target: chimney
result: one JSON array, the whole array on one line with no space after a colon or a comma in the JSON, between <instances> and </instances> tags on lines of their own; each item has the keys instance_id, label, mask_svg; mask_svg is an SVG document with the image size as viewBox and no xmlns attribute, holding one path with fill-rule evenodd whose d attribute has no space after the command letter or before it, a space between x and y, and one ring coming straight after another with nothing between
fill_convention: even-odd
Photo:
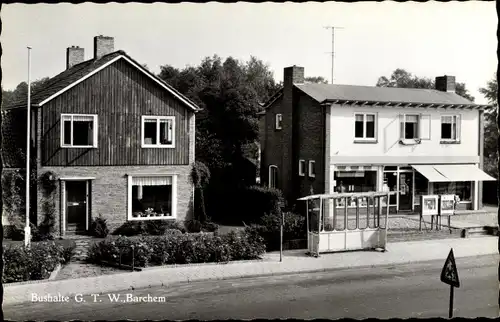
<instances>
[{"instance_id":1,"label":"chimney","mask_svg":"<svg viewBox=\"0 0 500 322\"><path fill-rule=\"evenodd\" d=\"M294 66L284 68L284 87L286 88L290 88L294 84L303 84L304 82L304 69L303 67L299 67L294 65Z\"/></svg>"},{"instance_id":2,"label":"chimney","mask_svg":"<svg viewBox=\"0 0 500 322\"><path fill-rule=\"evenodd\" d=\"M436 77L435 82L435 89L440 91L447 92L455 92L456 87L455 82L455 76L445 76L447 75L443 76Z\"/></svg>"},{"instance_id":3,"label":"chimney","mask_svg":"<svg viewBox=\"0 0 500 322\"><path fill-rule=\"evenodd\" d=\"M77 46L72 46L67 48L66 52L66 56L67 68L68 69L75 65L82 63L84 60L84 48L81 48Z\"/></svg>"},{"instance_id":4,"label":"chimney","mask_svg":"<svg viewBox=\"0 0 500 322\"><path fill-rule=\"evenodd\" d=\"M108 37L100 35L101 36L98 36L94 37L94 59L98 59L105 55L109 54L113 52L114 52L114 38L112 37Z\"/></svg>"}]
</instances>

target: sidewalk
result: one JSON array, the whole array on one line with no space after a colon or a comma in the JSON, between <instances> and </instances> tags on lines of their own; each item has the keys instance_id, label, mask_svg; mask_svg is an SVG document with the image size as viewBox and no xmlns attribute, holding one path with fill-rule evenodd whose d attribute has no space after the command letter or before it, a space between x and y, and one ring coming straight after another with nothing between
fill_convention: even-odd
<instances>
[{"instance_id":1,"label":"sidewalk","mask_svg":"<svg viewBox=\"0 0 500 322\"><path fill-rule=\"evenodd\" d=\"M273 252L265 255L262 261L237 262L225 264L204 264L184 266L149 268L142 271L76 279L27 284L9 285L4 285L4 305L9 305L31 301L31 294L46 295L46 294L68 296L76 294L108 293L122 290L160 286L171 287L175 284L194 281L211 280L311 272L370 266L397 264L434 260L445 260L452 246L456 258L462 257L498 254L498 237L482 237L468 239L451 239L409 242L389 243L386 252L364 251L327 254L323 254L318 258L310 257L305 255L305 250L296 250L284 252L283 262L279 262L279 252Z\"/></svg>"}]
</instances>

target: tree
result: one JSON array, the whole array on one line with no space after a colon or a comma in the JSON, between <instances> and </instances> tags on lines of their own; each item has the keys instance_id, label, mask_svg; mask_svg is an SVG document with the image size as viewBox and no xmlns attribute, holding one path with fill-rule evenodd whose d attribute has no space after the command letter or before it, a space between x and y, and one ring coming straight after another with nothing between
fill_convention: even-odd
<instances>
[{"instance_id":1,"label":"tree","mask_svg":"<svg viewBox=\"0 0 500 322\"><path fill-rule=\"evenodd\" d=\"M495 106L492 109L485 111L484 140L484 171L498 179L498 150L497 145L499 133L498 129L497 120L498 113L497 108L498 82L497 82L496 73L491 80L487 82L486 87L479 89L479 92L487 99L489 104Z\"/></svg>"},{"instance_id":2,"label":"tree","mask_svg":"<svg viewBox=\"0 0 500 322\"><path fill-rule=\"evenodd\" d=\"M169 65L161 66L159 77L168 83L197 104L203 109L197 116L196 129L196 160L205 163L211 174L211 180L207 187L206 201L208 210L212 217L220 216L224 211L232 212L238 205L230 206L220 200L226 200L230 203L235 199L230 196L237 191L255 183L256 173L256 167L250 160L256 158L254 149L248 149L258 142L258 113L262 108L260 103L267 100L278 91L280 87L275 81L268 65L254 57L245 63L228 56L224 61L219 55L204 58L198 66L188 66L182 69L178 69Z\"/></svg>"},{"instance_id":3,"label":"tree","mask_svg":"<svg viewBox=\"0 0 500 322\"><path fill-rule=\"evenodd\" d=\"M328 84L328 82L324 77L320 76L315 76L317 77L311 76L313 77L305 77L305 83L309 83L324 84Z\"/></svg>"},{"instance_id":4,"label":"tree","mask_svg":"<svg viewBox=\"0 0 500 322\"><path fill-rule=\"evenodd\" d=\"M4 90L2 86L2 108L9 105L19 101L25 100L27 96L28 86L27 82L20 82L14 90ZM41 79L33 81L31 84L31 94L35 93L41 89L48 83L49 79L50 78L46 77Z\"/></svg>"},{"instance_id":5,"label":"tree","mask_svg":"<svg viewBox=\"0 0 500 322\"><path fill-rule=\"evenodd\" d=\"M389 78L383 76L378 79L376 86L381 87L387 87L410 88L431 89L435 88L435 81L428 78L422 77L418 77L403 69L399 68L393 72ZM464 83L456 83L456 88L455 92L459 95L473 102L474 102L474 97L470 95Z\"/></svg>"}]
</instances>

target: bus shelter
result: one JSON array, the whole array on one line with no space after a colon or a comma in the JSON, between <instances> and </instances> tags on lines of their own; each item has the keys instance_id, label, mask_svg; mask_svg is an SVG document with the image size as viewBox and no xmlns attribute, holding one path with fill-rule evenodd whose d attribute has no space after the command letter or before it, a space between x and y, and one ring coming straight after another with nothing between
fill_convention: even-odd
<instances>
[{"instance_id":1,"label":"bus shelter","mask_svg":"<svg viewBox=\"0 0 500 322\"><path fill-rule=\"evenodd\" d=\"M386 251L388 224L389 208L387 204L390 195L397 192L365 192L363 193L340 193L312 195L297 199L301 201L306 201L307 225L307 242L309 254L317 256L321 253L380 248Z\"/></svg>"}]
</instances>

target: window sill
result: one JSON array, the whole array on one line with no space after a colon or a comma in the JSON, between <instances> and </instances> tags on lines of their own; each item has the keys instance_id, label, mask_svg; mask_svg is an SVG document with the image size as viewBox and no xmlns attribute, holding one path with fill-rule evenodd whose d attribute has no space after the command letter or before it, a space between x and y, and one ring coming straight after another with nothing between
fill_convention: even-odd
<instances>
[{"instance_id":1,"label":"window sill","mask_svg":"<svg viewBox=\"0 0 500 322\"><path fill-rule=\"evenodd\" d=\"M177 218L174 216L158 216L156 217L130 217L129 216L128 221L139 221L156 220L174 220Z\"/></svg>"},{"instance_id":2,"label":"window sill","mask_svg":"<svg viewBox=\"0 0 500 322\"><path fill-rule=\"evenodd\" d=\"M440 144L459 144L462 143L458 140L449 140L441 139Z\"/></svg>"},{"instance_id":3,"label":"window sill","mask_svg":"<svg viewBox=\"0 0 500 322\"><path fill-rule=\"evenodd\" d=\"M355 140L354 138L354 143L359 144L376 144L379 142L375 139L366 139L356 138Z\"/></svg>"},{"instance_id":4,"label":"window sill","mask_svg":"<svg viewBox=\"0 0 500 322\"><path fill-rule=\"evenodd\" d=\"M402 145L417 145L421 143L421 139L400 139L399 142Z\"/></svg>"},{"instance_id":5,"label":"window sill","mask_svg":"<svg viewBox=\"0 0 500 322\"><path fill-rule=\"evenodd\" d=\"M141 147L144 148L175 148L175 145L171 144L173 145L152 145L142 144Z\"/></svg>"}]
</instances>

